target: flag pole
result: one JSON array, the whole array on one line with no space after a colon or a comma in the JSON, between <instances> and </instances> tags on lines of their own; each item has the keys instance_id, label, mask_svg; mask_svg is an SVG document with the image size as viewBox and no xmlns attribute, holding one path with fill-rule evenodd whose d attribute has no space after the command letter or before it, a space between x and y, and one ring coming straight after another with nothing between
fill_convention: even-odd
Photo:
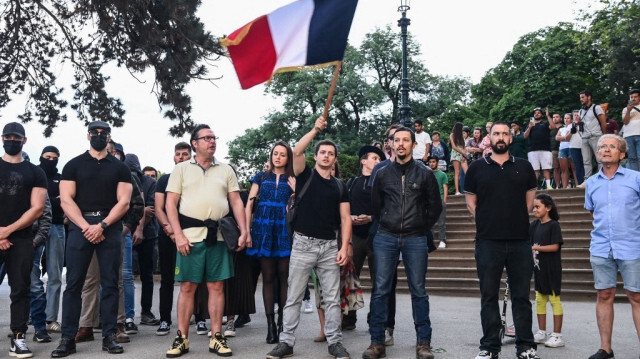
<instances>
[{"instance_id":1,"label":"flag pole","mask_svg":"<svg viewBox=\"0 0 640 359\"><path fill-rule=\"evenodd\" d=\"M329 91L325 105L323 115L324 118L327 119L329 110L334 92L340 72L342 64L342 61L338 61L335 67L333 79Z\"/></svg>"}]
</instances>

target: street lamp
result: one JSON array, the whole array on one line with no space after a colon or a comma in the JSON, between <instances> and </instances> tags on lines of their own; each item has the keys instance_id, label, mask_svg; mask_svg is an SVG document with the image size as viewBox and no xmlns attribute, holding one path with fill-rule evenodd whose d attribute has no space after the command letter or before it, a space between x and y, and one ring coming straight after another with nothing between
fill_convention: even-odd
<instances>
[{"instance_id":1,"label":"street lamp","mask_svg":"<svg viewBox=\"0 0 640 359\"><path fill-rule=\"evenodd\" d=\"M400 0L400 5L397 10L403 15L398 21L398 25L401 29L402 47L402 64L401 93L401 104L399 107L399 122L404 126L413 129L411 117L411 109L408 103L409 87L409 82L407 74L407 28L410 24L410 19L406 18L406 13L410 8L410 0Z\"/></svg>"}]
</instances>

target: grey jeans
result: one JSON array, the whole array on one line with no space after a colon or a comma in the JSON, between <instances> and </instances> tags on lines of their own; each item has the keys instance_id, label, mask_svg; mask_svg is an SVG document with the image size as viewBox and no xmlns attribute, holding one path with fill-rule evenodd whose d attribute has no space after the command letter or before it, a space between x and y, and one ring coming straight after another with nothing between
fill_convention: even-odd
<instances>
[{"instance_id":1,"label":"grey jeans","mask_svg":"<svg viewBox=\"0 0 640 359\"><path fill-rule=\"evenodd\" d=\"M597 151L597 143L600 136L593 136L595 137L582 138L582 146L581 150L583 159L583 163L585 172L585 180L589 177L594 173L592 159L595 155L596 157L598 168L599 171L602 167L602 164L596 155Z\"/></svg>"},{"instance_id":2,"label":"grey jeans","mask_svg":"<svg viewBox=\"0 0 640 359\"><path fill-rule=\"evenodd\" d=\"M286 304L283 311L283 330L279 337L280 341L293 347L295 343L295 331L299 323L301 304L310 275L311 269L314 269L323 291L323 300L325 304L325 335L329 345L342 341L342 333L340 327L341 322L340 297L339 291L340 287L340 269L336 261L338 251L337 240L325 240L308 237L295 232L291 253L288 282L288 292Z\"/></svg>"}]
</instances>

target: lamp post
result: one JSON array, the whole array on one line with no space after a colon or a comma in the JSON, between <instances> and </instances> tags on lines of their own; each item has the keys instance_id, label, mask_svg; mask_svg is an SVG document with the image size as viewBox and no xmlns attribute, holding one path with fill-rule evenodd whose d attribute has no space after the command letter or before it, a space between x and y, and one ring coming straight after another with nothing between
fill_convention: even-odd
<instances>
[{"instance_id":1,"label":"lamp post","mask_svg":"<svg viewBox=\"0 0 640 359\"><path fill-rule=\"evenodd\" d=\"M403 15L398 21L398 25L401 29L402 47L402 66L401 91L401 104L399 107L399 123L409 128L413 128L411 117L411 109L408 103L409 87L409 82L407 72L407 28L410 24L410 19L406 17L406 13L410 8L410 0L400 0L400 5L397 10Z\"/></svg>"}]
</instances>

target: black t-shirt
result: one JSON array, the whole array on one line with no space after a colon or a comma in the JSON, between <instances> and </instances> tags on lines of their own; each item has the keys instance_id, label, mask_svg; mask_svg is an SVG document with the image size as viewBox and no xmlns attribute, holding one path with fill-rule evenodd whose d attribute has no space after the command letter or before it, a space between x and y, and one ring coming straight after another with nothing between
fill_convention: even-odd
<instances>
[{"instance_id":1,"label":"black t-shirt","mask_svg":"<svg viewBox=\"0 0 640 359\"><path fill-rule=\"evenodd\" d=\"M0 227L5 227L15 222L26 212L31 208L31 195L33 187L47 188L47 179L43 170L37 166L29 162L25 161L18 163L9 163L0 158ZM32 233L31 226L29 226L13 233L9 238L28 236Z\"/></svg>"},{"instance_id":2,"label":"black t-shirt","mask_svg":"<svg viewBox=\"0 0 640 359\"><path fill-rule=\"evenodd\" d=\"M534 266L535 280L535 290L546 295L551 295L553 291L557 295L561 295L561 281L562 277L561 258L561 249L555 252L540 252L535 256L538 260L538 266ZM553 220L543 224L539 219L535 219L530 225L529 233L531 238L531 243L540 245L563 244L561 229L557 221Z\"/></svg>"},{"instance_id":3,"label":"black t-shirt","mask_svg":"<svg viewBox=\"0 0 640 359\"><path fill-rule=\"evenodd\" d=\"M312 170L306 165L304 171L296 177L296 194L299 194L307 180L311 178L311 183L298 205L296 222L293 230L307 236L324 239L336 239L336 233L340 228L340 218L339 207L342 202L349 202L349 195L342 181L333 177L327 180L314 171L312 176ZM337 186L342 186L342 196L340 196L340 187Z\"/></svg>"},{"instance_id":4,"label":"black t-shirt","mask_svg":"<svg viewBox=\"0 0 640 359\"><path fill-rule=\"evenodd\" d=\"M530 131L530 138L529 136L531 146L530 151L551 151L551 147L550 136L551 132L548 121L542 121L535 125Z\"/></svg>"},{"instance_id":5,"label":"black t-shirt","mask_svg":"<svg viewBox=\"0 0 640 359\"><path fill-rule=\"evenodd\" d=\"M130 170L125 164L110 154L106 157L100 160L93 158L87 151L68 162L63 169L62 174L62 180L72 181L76 182L76 194L74 200L82 212L95 211L110 211L117 203L117 188L119 182L131 183L132 179Z\"/></svg>"},{"instance_id":6,"label":"black t-shirt","mask_svg":"<svg viewBox=\"0 0 640 359\"><path fill-rule=\"evenodd\" d=\"M350 200L350 209L352 215L359 215L363 214L368 215L372 215L373 213L371 199L371 186L369 186L370 176L359 176L350 181L347 186L349 190ZM371 224L370 222L364 225L354 225L352 226L354 234L360 237L367 238Z\"/></svg>"},{"instance_id":7,"label":"black t-shirt","mask_svg":"<svg viewBox=\"0 0 640 359\"><path fill-rule=\"evenodd\" d=\"M526 201L526 193L531 190L536 190L537 186L535 174L531 164L526 160L511 156L502 166L493 161L489 155L471 163L465 177L465 192L477 195L477 202L475 219L476 223L476 239L483 240L499 240L503 241L516 240L529 240L529 216Z\"/></svg>"},{"instance_id":8,"label":"black t-shirt","mask_svg":"<svg viewBox=\"0 0 640 359\"><path fill-rule=\"evenodd\" d=\"M48 187L48 195L51 203L52 209L52 224L64 224L64 213L61 207L61 202L59 196L59 183L61 179L61 174L57 172L53 174L47 175Z\"/></svg>"}]
</instances>

